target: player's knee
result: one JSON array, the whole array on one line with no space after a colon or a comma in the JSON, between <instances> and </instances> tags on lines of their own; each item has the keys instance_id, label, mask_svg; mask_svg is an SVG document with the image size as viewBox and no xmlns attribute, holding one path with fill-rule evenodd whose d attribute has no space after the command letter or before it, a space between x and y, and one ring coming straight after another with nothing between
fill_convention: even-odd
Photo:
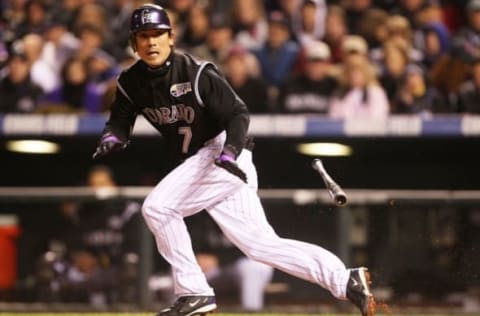
<instances>
[{"instance_id":1,"label":"player's knee","mask_svg":"<svg viewBox=\"0 0 480 316\"><path fill-rule=\"evenodd\" d=\"M145 220L149 221L153 219L154 218L158 218L162 215L157 211L157 209L162 206L154 205L155 204L151 202L151 200L147 198L144 202L142 206L142 214L145 219Z\"/></svg>"},{"instance_id":2,"label":"player's knee","mask_svg":"<svg viewBox=\"0 0 480 316\"><path fill-rule=\"evenodd\" d=\"M142 205L142 209L141 209L144 219L148 221L152 216L152 211L151 205L145 203Z\"/></svg>"},{"instance_id":3,"label":"player's knee","mask_svg":"<svg viewBox=\"0 0 480 316\"><path fill-rule=\"evenodd\" d=\"M142 214L144 218L147 222L166 223L173 217L177 217L178 215L173 208L165 206L163 203L155 203L147 198L142 206Z\"/></svg>"}]
</instances>

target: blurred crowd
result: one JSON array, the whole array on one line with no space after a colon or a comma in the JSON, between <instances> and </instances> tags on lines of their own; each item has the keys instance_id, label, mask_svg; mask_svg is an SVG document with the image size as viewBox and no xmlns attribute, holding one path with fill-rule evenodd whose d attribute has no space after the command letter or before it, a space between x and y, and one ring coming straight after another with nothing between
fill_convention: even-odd
<instances>
[{"instance_id":1,"label":"blurred crowd","mask_svg":"<svg viewBox=\"0 0 480 316\"><path fill-rule=\"evenodd\" d=\"M246 103L252 113L318 113L341 119L351 117L382 118L392 114L480 113L480 0L164 0L150 1L128 0L0 0L0 113L57 113L74 112L99 113L108 111L114 94L116 76L137 59L130 46L129 21L132 10L143 3L154 2L167 8L172 21L177 47L203 59L210 60L220 67L236 92Z\"/></svg>"}]
</instances>

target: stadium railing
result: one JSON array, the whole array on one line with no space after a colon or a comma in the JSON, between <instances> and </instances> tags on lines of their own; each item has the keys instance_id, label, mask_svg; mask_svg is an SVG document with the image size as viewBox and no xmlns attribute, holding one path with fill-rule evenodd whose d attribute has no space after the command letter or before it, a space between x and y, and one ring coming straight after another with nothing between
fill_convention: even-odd
<instances>
[{"instance_id":1,"label":"stadium railing","mask_svg":"<svg viewBox=\"0 0 480 316\"><path fill-rule=\"evenodd\" d=\"M303 136L307 137L324 136L339 137L348 136L376 136L407 137L418 136L431 137L446 136L467 137L480 135L480 115L402 115L392 115L383 120L359 119L351 119L341 120L328 118L324 115L291 115L287 114L269 115L257 115L251 115L250 133L254 136L267 137L296 137ZM0 116L0 135L7 136L30 135L39 135L48 136L97 135L102 131L106 118L105 114L92 114L88 115L76 114L7 114ZM141 136L158 135L143 117L138 117L134 130L135 134Z\"/></svg>"}]
</instances>

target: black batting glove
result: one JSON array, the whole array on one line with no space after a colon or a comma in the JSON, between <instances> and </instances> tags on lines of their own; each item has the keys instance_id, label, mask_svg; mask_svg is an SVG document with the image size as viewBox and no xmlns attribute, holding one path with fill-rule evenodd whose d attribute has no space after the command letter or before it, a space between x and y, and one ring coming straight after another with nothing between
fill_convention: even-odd
<instances>
[{"instance_id":1,"label":"black batting glove","mask_svg":"<svg viewBox=\"0 0 480 316\"><path fill-rule=\"evenodd\" d=\"M93 159L97 159L110 153L113 152L119 151L124 149L128 146L129 142L125 142L120 140L119 138L114 135L110 133L106 133L108 134L103 135L97 147L95 152L92 156Z\"/></svg>"},{"instance_id":2,"label":"black batting glove","mask_svg":"<svg viewBox=\"0 0 480 316\"><path fill-rule=\"evenodd\" d=\"M215 164L220 167L226 170L232 174L240 178L243 182L247 183L247 177L244 171L239 168L238 165L235 160L234 155L224 150L221 155L217 158L215 160Z\"/></svg>"}]
</instances>

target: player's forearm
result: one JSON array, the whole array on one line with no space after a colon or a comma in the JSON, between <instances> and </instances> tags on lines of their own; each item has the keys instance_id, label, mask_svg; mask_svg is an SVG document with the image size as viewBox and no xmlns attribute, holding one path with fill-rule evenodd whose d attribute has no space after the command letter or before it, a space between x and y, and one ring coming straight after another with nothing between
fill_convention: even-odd
<instances>
[{"instance_id":1,"label":"player's forearm","mask_svg":"<svg viewBox=\"0 0 480 316\"><path fill-rule=\"evenodd\" d=\"M200 82L200 92L204 100L207 100L207 106L212 115L220 120L226 131L227 135L225 144L225 148L229 149L235 155L235 159L239 155L245 144L249 122L249 114L248 109L244 102L238 97L228 83L216 72L212 69L209 69L202 74Z\"/></svg>"},{"instance_id":2,"label":"player's forearm","mask_svg":"<svg viewBox=\"0 0 480 316\"><path fill-rule=\"evenodd\" d=\"M249 116L247 112L241 112L234 116L229 122L226 128L227 135L225 143L225 147L233 151L236 157L239 155L245 144L249 123Z\"/></svg>"},{"instance_id":3,"label":"player's forearm","mask_svg":"<svg viewBox=\"0 0 480 316\"><path fill-rule=\"evenodd\" d=\"M118 137L120 140L125 141L129 140L133 127L136 117L136 113L130 109L128 105L116 103L112 107L111 113L104 130L103 133L110 133Z\"/></svg>"},{"instance_id":4,"label":"player's forearm","mask_svg":"<svg viewBox=\"0 0 480 316\"><path fill-rule=\"evenodd\" d=\"M115 120L110 119L106 124L102 134L104 135L108 133L115 135L118 138L122 141L127 141L130 139L130 135L132 130L132 125L128 122L127 121Z\"/></svg>"}]
</instances>

